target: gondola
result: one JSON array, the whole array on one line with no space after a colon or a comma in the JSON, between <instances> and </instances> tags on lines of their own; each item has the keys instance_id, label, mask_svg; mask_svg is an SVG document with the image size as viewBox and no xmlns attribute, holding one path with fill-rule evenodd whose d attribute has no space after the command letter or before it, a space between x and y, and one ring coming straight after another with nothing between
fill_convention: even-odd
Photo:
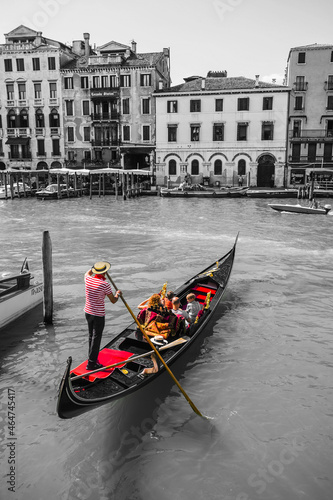
<instances>
[{"instance_id":1,"label":"gondola","mask_svg":"<svg viewBox=\"0 0 333 500\"><path fill-rule=\"evenodd\" d=\"M147 341L137 333L137 325L134 321L106 345L99 353L99 361L105 366L112 364L118 364L113 368L85 375L87 360L72 370L72 357L68 357L66 369L60 384L57 403L57 412L60 418L71 418L137 391L147 384L152 382L166 370L163 364L159 361L159 371L146 376L142 376L142 370L153 365L151 358L152 351ZM180 338L172 338L158 349L168 366L172 365L193 343L205 330L212 317L214 311L225 293L233 265L238 237L238 234L231 250L217 261L193 277L174 292L181 300L182 307L186 306L186 295L191 292L195 293L197 301L201 302L202 310L198 315L196 322L191 324Z\"/></svg>"}]
</instances>

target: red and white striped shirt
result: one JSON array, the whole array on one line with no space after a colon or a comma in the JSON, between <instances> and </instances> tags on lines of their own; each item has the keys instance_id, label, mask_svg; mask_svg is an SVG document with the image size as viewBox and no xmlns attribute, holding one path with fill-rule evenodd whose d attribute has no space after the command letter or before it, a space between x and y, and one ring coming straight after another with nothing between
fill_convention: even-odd
<instances>
[{"instance_id":1,"label":"red and white striped shirt","mask_svg":"<svg viewBox=\"0 0 333 500\"><path fill-rule=\"evenodd\" d=\"M86 275L85 280L86 302L84 310L87 313L96 316L105 316L105 297L111 293L113 293L110 284L106 281L104 277L101 277Z\"/></svg>"}]
</instances>

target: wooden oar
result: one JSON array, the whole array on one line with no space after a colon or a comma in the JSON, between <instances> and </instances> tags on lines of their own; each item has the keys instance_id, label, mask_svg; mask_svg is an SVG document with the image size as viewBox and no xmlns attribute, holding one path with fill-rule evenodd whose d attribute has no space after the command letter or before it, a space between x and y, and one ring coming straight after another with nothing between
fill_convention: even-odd
<instances>
[{"instance_id":1,"label":"wooden oar","mask_svg":"<svg viewBox=\"0 0 333 500\"><path fill-rule=\"evenodd\" d=\"M178 387L192 408L196 414L202 417L203 416L193 403L180 384L168 366L159 352L151 341L149 337L135 315L134 314L121 294L120 297L139 328L141 332L157 356L164 366L167 371ZM109 274L106 272L108 278L116 291L118 289Z\"/></svg>"},{"instance_id":2,"label":"wooden oar","mask_svg":"<svg viewBox=\"0 0 333 500\"><path fill-rule=\"evenodd\" d=\"M117 362L113 364L87 372L83 374L72 377L71 381L79 379L88 376L92 374L119 366L124 365L130 362L130 361L134 361L142 358L147 357L154 353L154 350L147 352L140 355L134 356L125 360ZM162 346L159 350L165 350L176 346L186 342L189 340L189 337L182 337L166 345Z\"/></svg>"}]
</instances>

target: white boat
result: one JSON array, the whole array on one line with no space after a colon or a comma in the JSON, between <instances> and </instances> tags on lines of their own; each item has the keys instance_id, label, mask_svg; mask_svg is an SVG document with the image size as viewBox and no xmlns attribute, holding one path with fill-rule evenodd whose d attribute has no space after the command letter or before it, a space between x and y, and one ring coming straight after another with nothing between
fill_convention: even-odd
<instances>
[{"instance_id":1,"label":"white boat","mask_svg":"<svg viewBox=\"0 0 333 500\"><path fill-rule=\"evenodd\" d=\"M304 206L299 204L293 205L295 204L268 204L272 209L281 212L297 213L308 214L321 214L326 215L331 209L331 205L317 206Z\"/></svg>"},{"instance_id":2,"label":"white boat","mask_svg":"<svg viewBox=\"0 0 333 500\"><path fill-rule=\"evenodd\" d=\"M26 258L18 275L3 276L0 280L0 329L4 327L24 314L42 303L43 299L43 284L40 282L30 282L33 278L29 270L27 260Z\"/></svg>"},{"instance_id":3,"label":"white boat","mask_svg":"<svg viewBox=\"0 0 333 500\"><path fill-rule=\"evenodd\" d=\"M67 190L67 185L65 184L60 184L58 187L58 184L51 184L46 187L46 188L36 191L35 195L37 199L43 199L41 200L52 199L56 199L66 197L72 197L76 194L74 189L70 187ZM59 193L59 189L60 187L60 191Z\"/></svg>"},{"instance_id":4,"label":"white boat","mask_svg":"<svg viewBox=\"0 0 333 500\"><path fill-rule=\"evenodd\" d=\"M24 196L24 194L28 195L32 195L32 191L30 186L29 186L25 183L21 182L17 183L19 184L15 183L13 185L13 195L16 199L16 197ZM7 186L3 185L0 185L0 199L4 199L11 198L11 192L10 187L7 183Z\"/></svg>"}]
</instances>

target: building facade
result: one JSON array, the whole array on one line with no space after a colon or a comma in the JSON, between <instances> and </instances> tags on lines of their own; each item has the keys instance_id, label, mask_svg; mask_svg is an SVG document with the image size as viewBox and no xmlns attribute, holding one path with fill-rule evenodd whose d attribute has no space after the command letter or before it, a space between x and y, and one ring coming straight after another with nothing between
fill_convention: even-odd
<instances>
[{"instance_id":1,"label":"building facade","mask_svg":"<svg viewBox=\"0 0 333 500\"><path fill-rule=\"evenodd\" d=\"M80 57L61 70L64 105L64 124L66 163L77 166L88 165L92 167L96 165L115 166L127 169L152 167L154 162L155 140L155 100L152 93L157 89L167 87L170 82L168 49L155 53L137 53L135 41L129 47L112 41L94 50L94 54L89 54L89 34L84 34L85 39Z\"/></svg>"},{"instance_id":2,"label":"building facade","mask_svg":"<svg viewBox=\"0 0 333 500\"><path fill-rule=\"evenodd\" d=\"M31 169L54 167L62 166L64 151L62 90L60 68L75 57L70 48L59 42L43 37L41 32L37 32L23 26L19 27L5 35L5 43L0 46L0 169L18 168Z\"/></svg>"},{"instance_id":3,"label":"building facade","mask_svg":"<svg viewBox=\"0 0 333 500\"><path fill-rule=\"evenodd\" d=\"M303 184L307 182L307 172L312 168L324 168L333 172L333 161L332 157L333 141L333 45L322 45L315 44L292 48L289 53L287 69L288 84L291 88L289 112L288 155L288 182Z\"/></svg>"},{"instance_id":4,"label":"building facade","mask_svg":"<svg viewBox=\"0 0 333 500\"><path fill-rule=\"evenodd\" d=\"M129 47L113 41L93 50L90 45L89 33L84 33L83 40L76 40L69 46L46 38L40 33L21 25L5 36L5 44L0 46L0 168L47 169L55 167L72 166L78 168L90 168L115 165L130 169L134 168L153 167L155 146L155 100L152 95L155 90L170 86L169 49L150 53L137 53L135 41Z\"/></svg>"},{"instance_id":5,"label":"building facade","mask_svg":"<svg viewBox=\"0 0 333 500\"><path fill-rule=\"evenodd\" d=\"M190 175L191 182L217 186L236 186L240 175L249 186L283 186L285 182L286 146L289 87L261 82L257 76L255 80L242 77L228 78L225 72L209 72L206 78L194 77L187 78L183 84L156 92L156 175L157 185L176 185Z\"/></svg>"}]
</instances>

